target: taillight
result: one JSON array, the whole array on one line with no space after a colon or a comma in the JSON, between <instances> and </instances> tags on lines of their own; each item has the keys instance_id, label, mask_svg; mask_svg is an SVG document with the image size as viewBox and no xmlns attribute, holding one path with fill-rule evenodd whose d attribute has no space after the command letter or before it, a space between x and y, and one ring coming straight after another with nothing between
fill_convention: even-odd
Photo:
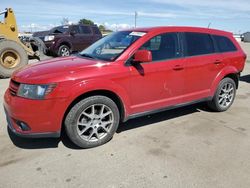
<instances>
[{"instance_id":1,"label":"taillight","mask_svg":"<svg viewBox=\"0 0 250 188\"><path fill-rule=\"evenodd\" d=\"M243 57L245 61L247 59L247 55L244 53Z\"/></svg>"}]
</instances>

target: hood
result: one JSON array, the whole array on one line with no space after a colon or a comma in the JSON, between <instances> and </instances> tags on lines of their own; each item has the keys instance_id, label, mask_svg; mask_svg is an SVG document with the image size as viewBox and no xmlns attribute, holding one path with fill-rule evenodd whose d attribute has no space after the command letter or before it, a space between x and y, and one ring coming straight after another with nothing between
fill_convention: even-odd
<instances>
[{"instance_id":1,"label":"hood","mask_svg":"<svg viewBox=\"0 0 250 188\"><path fill-rule=\"evenodd\" d=\"M47 35L51 34L51 31L47 30L49 31L41 31L33 33L33 35L31 36L36 37L45 37Z\"/></svg>"},{"instance_id":2,"label":"hood","mask_svg":"<svg viewBox=\"0 0 250 188\"><path fill-rule=\"evenodd\" d=\"M13 73L12 79L13 79L18 82L30 84L35 83L39 84L53 82L58 82L66 80L64 79L70 80L74 80L74 78L77 78L87 76L91 76L92 74L91 73L87 74L83 74L87 71L92 71L92 73L95 73L96 69L100 70L100 66L101 67L105 66L110 63L96 60L87 59L75 56L69 56L71 57L66 57L56 58L25 66L18 70Z\"/></svg>"}]
</instances>

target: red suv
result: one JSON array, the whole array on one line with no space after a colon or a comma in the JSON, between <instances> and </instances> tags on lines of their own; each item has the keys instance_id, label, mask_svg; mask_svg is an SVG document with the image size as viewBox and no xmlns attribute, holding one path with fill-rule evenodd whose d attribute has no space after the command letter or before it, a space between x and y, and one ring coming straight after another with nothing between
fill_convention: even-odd
<instances>
[{"instance_id":1,"label":"red suv","mask_svg":"<svg viewBox=\"0 0 250 188\"><path fill-rule=\"evenodd\" d=\"M207 101L210 108L216 111L225 111L232 105L239 82L239 76L245 66L246 56L230 32L202 28L180 27L159 27L155 28L142 28L116 32L98 41L77 55L49 60L38 64L30 65L15 72L11 78L10 85L6 92L4 105L9 128L18 135L26 137L59 137L63 126L67 134L74 143L83 148L88 148L98 146L109 141L116 131L119 124L129 119L196 102Z\"/></svg>"}]
</instances>

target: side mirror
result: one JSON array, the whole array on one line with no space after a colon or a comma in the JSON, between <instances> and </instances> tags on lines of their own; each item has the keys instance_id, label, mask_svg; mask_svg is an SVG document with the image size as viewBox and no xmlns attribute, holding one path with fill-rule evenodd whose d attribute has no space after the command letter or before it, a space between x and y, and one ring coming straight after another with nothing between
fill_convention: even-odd
<instances>
[{"instance_id":1,"label":"side mirror","mask_svg":"<svg viewBox=\"0 0 250 188\"><path fill-rule=\"evenodd\" d=\"M139 62L137 63L146 62L151 62L152 60L152 55L151 51L147 50L138 50L134 55L133 63L134 62Z\"/></svg>"}]
</instances>

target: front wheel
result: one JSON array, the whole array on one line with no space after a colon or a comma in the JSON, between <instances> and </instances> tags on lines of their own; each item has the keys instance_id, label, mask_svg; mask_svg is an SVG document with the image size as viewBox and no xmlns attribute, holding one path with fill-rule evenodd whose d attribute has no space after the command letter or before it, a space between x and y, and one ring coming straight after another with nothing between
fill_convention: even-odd
<instances>
[{"instance_id":1,"label":"front wheel","mask_svg":"<svg viewBox=\"0 0 250 188\"><path fill-rule=\"evenodd\" d=\"M78 146L82 148L90 148L94 147L99 146L106 143L111 140L118 127L120 118L119 111L117 105L110 98L103 96L93 96L82 100L73 106L67 115L65 120L65 124L66 132L70 139Z\"/></svg>"},{"instance_id":2,"label":"front wheel","mask_svg":"<svg viewBox=\"0 0 250 188\"><path fill-rule=\"evenodd\" d=\"M58 56L63 56L61 57L70 56L70 48L66 45L61 45L58 50Z\"/></svg>"},{"instance_id":3,"label":"front wheel","mask_svg":"<svg viewBox=\"0 0 250 188\"><path fill-rule=\"evenodd\" d=\"M213 98L211 102L210 100L208 103L209 108L215 111L220 112L228 110L233 103L235 98L236 92L236 84L234 80L232 79L227 77L222 80L221 81Z\"/></svg>"}]
</instances>

